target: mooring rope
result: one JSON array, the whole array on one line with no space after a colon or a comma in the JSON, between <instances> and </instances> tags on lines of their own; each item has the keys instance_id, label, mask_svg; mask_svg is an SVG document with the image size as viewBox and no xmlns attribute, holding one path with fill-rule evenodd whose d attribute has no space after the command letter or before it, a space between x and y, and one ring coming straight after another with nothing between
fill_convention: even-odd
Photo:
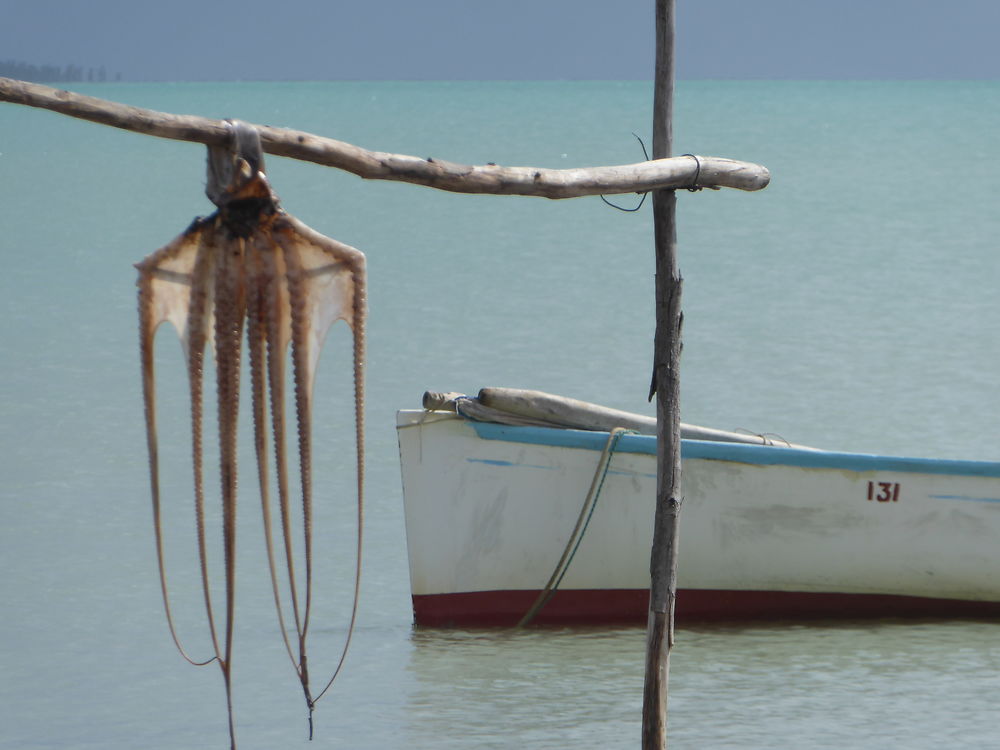
<instances>
[{"instance_id":1,"label":"mooring rope","mask_svg":"<svg viewBox=\"0 0 1000 750\"><path fill-rule=\"evenodd\" d=\"M623 435L635 431L620 427L615 427L610 432L586 497L580 511L574 528L559 560L548 581L530 608L514 628L523 628L531 622L554 595L574 558L592 517L611 463L611 459L618 442Z\"/></svg>"}]
</instances>

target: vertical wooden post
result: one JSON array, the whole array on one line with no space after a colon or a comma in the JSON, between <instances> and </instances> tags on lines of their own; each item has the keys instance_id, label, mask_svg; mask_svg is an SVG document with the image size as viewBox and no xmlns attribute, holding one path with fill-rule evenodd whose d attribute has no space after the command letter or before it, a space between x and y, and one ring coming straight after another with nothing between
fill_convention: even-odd
<instances>
[{"instance_id":1,"label":"vertical wooden post","mask_svg":"<svg viewBox=\"0 0 1000 750\"><path fill-rule=\"evenodd\" d=\"M655 190L652 195L656 265L654 367L650 396L656 395L658 427L658 474L653 541L650 567L651 581L643 707L642 750L661 750L666 747L666 716L670 650L673 644L678 518L681 503L680 490L681 469L680 456L679 373L681 347L681 280L676 259L675 196L674 190ZM654 88L653 159L669 157L672 146L672 115L673 111L675 0L656 0L656 62Z\"/></svg>"}]
</instances>

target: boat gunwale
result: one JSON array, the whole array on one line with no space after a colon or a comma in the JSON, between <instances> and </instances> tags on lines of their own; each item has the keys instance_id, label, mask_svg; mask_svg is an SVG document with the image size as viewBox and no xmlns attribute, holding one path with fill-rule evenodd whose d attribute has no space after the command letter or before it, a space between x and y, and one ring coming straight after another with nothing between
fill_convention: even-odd
<instances>
[{"instance_id":1,"label":"boat gunwale","mask_svg":"<svg viewBox=\"0 0 1000 750\"><path fill-rule=\"evenodd\" d=\"M1000 462L958 459L937 459L793 448L780 445L759 445L687 439L682 439L681 458L725 461L755 465L783 465L811 469L829 469L859 472L892 472L1000 478ZM608 432L531 426L516 426L470 420L455 414L440 414L447 419L461 420L471 426L480 439L508 442L602 451L607 443ZM614 452L656 455L656 436L625 433L618 442ZM415 410L399 412L399 427L420 423L419 415L434 413ZM417 416L416 421L409 421L409 415Z\"/></svg>"}]
</instances>

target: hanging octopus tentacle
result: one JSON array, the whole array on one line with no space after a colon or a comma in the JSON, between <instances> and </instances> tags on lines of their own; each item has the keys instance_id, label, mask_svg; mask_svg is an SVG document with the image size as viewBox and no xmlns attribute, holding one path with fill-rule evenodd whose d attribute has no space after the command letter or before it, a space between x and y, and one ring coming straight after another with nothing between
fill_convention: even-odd
<instances>
[{"instance_id":1,"label":"hanging octopus tentacle","mask_svg":"<svg viewBox=\"0 0 1000 750\"><path fill-rule=\"evenodd\" d=\"M219 644L209 581L208 558L205 525L203 446L203 371L206 346L214 344L214 281L217 269L216 256L217 246L213 233L204 233L198 247L198 253L193 271L187 320L182 339L184 343L187 356L191 412L192 456L197 543L203 595L211 641L218 660L223 663L223 654Z\"/></svg>"},{"instance_id":2,"label":"hanging octopus tentacle","mask_svg":"<svg viewBox=\"0 0 1000 750\"><path fill-rule=\"evenodd\" d=\"M327 691L343 665L357 618L361 568L364 472L364 333L366 306L364 255L355 249L318 234L281 209L265 177L259 139L254 129L232 122L235 149L210 148L207 193L219 210L210 217L196 220L179 238L139 263L140 349L155 534L162 593L171 635L184 658L196 665L218 660L225 683L231 744L235 748L232 694L232 664L235 611L238 412L242 339L245 329L250 367L251 407L269 572L282 638L303 689L310 716L310 737L314 704ZM352 328L358 521L357 556L350 624L334 675L314 700L311 693L306 644L313 598L312 398L320 350L330 326L342 319ZM163 554L152 341L157 327L167 319L175 326L184 346L189 377L196 528L204 600L215 657L203 662L192 660L181 646L171 615ZM210 590L206 539L202 425L203 375L206 348L212 350L215 357L225 597L225 614L220 639ZM304 571L301 594L297 583L285 414L286 361L290 356L297 430L298 473L301 496ZM285 622L274 537L268 466L268 426L270 422L288 591L297 639L294 649Z\"/></svg>"},{"instance_id":3,"label":"hanging octopus tentacle","mask_svg":"<svg viewBox=\"0 0 1000 750\"><path fill-rule=\"evenodd\" d=\"M198 287L196 266L203 260L199 251L205 237L203 220L197 219L180 237L136 266L139 270L140 347L144 406L146 421L155 541L162 597L169 631L176 647L184 659L197 666L204 666L219 657L219 650L215 647L215 656L205 660L196 660L189 655L181 642L173 620L165 566L160 495L158 446L156 427L155 380L153 353L153 342L156 330L162 322L169 320L180 335L186 351L190 349L188 331L190 317L194 312L194 295L191 290Z\"/></svg>"},{"instance_id":4,"label":"hanging octopus tentacle","mask_svg":"<svg viewBox=\"0 0 1000 750\"><path fill-rule=\"evenodd\" d=\"M232 719L231 701L232 652L235 606L236 521L237 501L237 434L241 349L243 322L246 316L246 298L244 272L244 241L234 238L218 256L219 261L215 278L215 336L218 416L219 427L220 467L225 577L225 623L224 656L220 663L223 672L231 723Z\"/></svg>"},{"instance_id":5,"label":"hanging octopus tentacle","mask_svg":"<svg viewBox=\"0 0 1000 750\"><path fill-rule=\"evenodd\" d=\"M351 614L346 637L337 663L330 677L313 702L320 700L331 687L343 667L351 642L357 618L360 593L363 547L364 503L365 462L364 439L364 413L365 393L364 389L365 333L367 318L366 260L361 252L319 234L292 217L288 217L290 227L300 236L308 238L314 246L325 249L331 255L341 258L342 274L338 278L342 287L351 290L351 294L345 294L346 300L339 317L347 322L352 331L353 345L353 371L356 441L357 525L359 532L356 539L355 568ZM309 296L312 301L311 330L323 329L328 311L318 301L322 296L321 289L316 288ZM321 270L329 274L330 268L320 264L311 273L318 277ZM311 369L314 374L321 338L317 342L315 357Z\"/></svg>"},{"instance_id":6,"label":"hanging octopus tentacle","mask_svg":"<svg viewBox=\"0 0 1000 750\"><path fill-rule=\"evenodd\" d=\"M284 214L274 225L275 244L282 249L288 265L289 289L295 288L293 299L299 302L292 306L292 340L297 413L299 418L300 468L305 488L311 474L311 402L320 349L331 324L342 319L352 328L355 398L356 444L358 495L358 529L363 527L364 441L364 333L366 312L365 259L360 252L317 233L294 218ZM343 665L356 622L360 585L362 538L359 533L358 539L352 610L346 639L336 668L323 689L312 702L318 701L332 684ZM311 492L304 492L304 515L308 535L311 519ZM329 299L338 299L341 303L339 307L328 304ZM309 600L307 587L307 612Z\"/></svg>"},{"instance_id":7,"label":"hanging octopus tentacle","mask_svg":"<svg viewBox=\"0 0 1000 750\"><path fill-rule=\"evenodd\" d=\"M300 484L301 492L303 545L305 564L305 598L299 635L299 676L310 715L310 736L314 701L310 688L306 642L312 603L312 527L313 521L311 475L311 427L308 388L305 373L308 366L304 358L304 345L307 335L304 309L303 286L301 261L295 247L283 245L279 242L285 262L289 301L294 394L298 439Z\"/></svg>"},{"instance_id":8,"label":"hanging octopus tentacle","mask_svg":"<svg viewBox=\"0 0 1000 750\"><path fill-rule=\"evenodd\" d=\"M301 641L303 630L303 617L300 607L294 558L293 529L287 455L287 439L285 433L285 363L291 334L287 304L288 292L284 285L276 285L275 294L281 296L281 305L271 308L271 316L268 321L269 329L269 364L273 437L279 497L279 507L289 592L297 636ZM274 254L284 268L284 263L278 252Z\"/></svg>"},{"instance_id":9,"label":"hanging octopus tentacle","mask_svg":"<svg viewBox=\"0 0 1000 750\"><path fill-rule=\"evenodd\" d=\"M267 420L268 393L274 380L274 373L269 374L268 353L273 336L270 322L279 284L275 283L274 253L263 252L266 248L257 236L254 240L257 245L250 270L248 309L248 344L252 390L252 404L255 444L266 550L273 595L283 641L293 666L298 674L298 662L289 639L282 606L275 559L273 526L270 499L270 486L267 469L268 451ZM283 374L279 371L277 377L283 379Z\"/></svg>"},{"instance_id":10,"label":"hanging octopus tentacle","mask_svg":"<svg viewBox=\"0 0 1000 750\"><path fill-rule=\"evenodd\" d=\"M312 598L312 503L311 466L312 458L310 405L311 397L311 378L306 373L309 366L306 358L308 354L307 325L304 292L303 268L296 247L281 245L286 264L290 307L291 335L291 348L298 444L302 513L303 543L305 562L305 600L300 636L303 652L308 629Z\"/></svg>"},{"instance_id":11,"label":"hanging octopus tentacle","mask_svg":"<svg viewBox=\"0 0 1000 750\"><path fill-rule=\"evenodd\" d=\"M280 517L289 595L296 632L298 654L294 655L286 633L284 637L297 674L304 685L309 684L304 665L303 617L299 600L293 542L293 528L285 430L285 363L291 339L290 306L289 299L291 295L287 282L286 259L269 234L266 261L270 271L267 286L268 305L265 311L268 352L268 378ZM276 600L280 625L284 629L284 618L280 602ZM271 567L272 584L276 591L278 586L277 571ZM269 531L268 545L272 544Z\"/></svg>"}]
</instances>

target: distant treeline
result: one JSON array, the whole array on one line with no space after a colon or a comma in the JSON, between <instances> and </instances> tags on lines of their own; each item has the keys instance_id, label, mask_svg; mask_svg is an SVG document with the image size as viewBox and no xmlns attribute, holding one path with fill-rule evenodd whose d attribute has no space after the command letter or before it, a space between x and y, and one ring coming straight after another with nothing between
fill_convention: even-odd
<instances>
[{"instance_id":1,"label":"distant treeline","mask_svg":"<svg viewBox=\"0 0 1000 750\"><path fill-rule=\"evenodd\" d=\"M41 83L54 82L103 82L108 80L108 75L104 66L86 68L73 64L62 67L54 65L36 65L14 60L0 61L0 76ZM116 72L114 80L121 80L121 74Z\"/></svg>"}]
</instances>

